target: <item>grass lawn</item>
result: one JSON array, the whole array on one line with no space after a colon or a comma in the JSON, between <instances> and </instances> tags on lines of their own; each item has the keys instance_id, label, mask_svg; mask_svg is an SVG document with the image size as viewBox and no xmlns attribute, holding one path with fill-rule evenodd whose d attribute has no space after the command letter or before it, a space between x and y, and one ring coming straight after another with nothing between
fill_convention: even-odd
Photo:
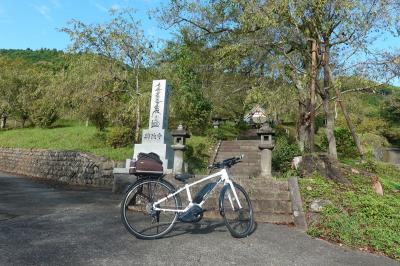
<instances>
[{"instance_id":1,"label":"grass lawn","mask_svg":"<svg viewBox=\"0 0 400 266\"><path fill-rule=\"evenodd\" d=\"M0 147L19 148L39 148L55 150L70 150L87 152L114 160L124 160L133 156L133 148L131 147L118 148L114 149L106 144L103 136L99 134L95 127L91 126L87 127L76 123L70 123L62 122L53 128L47 129L33 128L17 129L4 131L0 131Z\"/></svg>"},{"instance_id":2,"label":"grass lawn","mask_svg":"<svg viewBox=\"0 0 400 266\"><path fill-rule=\"evenodd\" d=\"M133 147L131 146L120 148L113 148L107 145L105 139L105 134L99 133L94 126L86 126L77 122L60 120L54 127L49 129L33 128L29 128L0 131L0 147L19 148L37 148L55 150L70 150L87 152L114 160L124 160L133 156ZM184 152L191 169L195 173L204 173L207 168L209 155L213 147L213 142L209 141L207 137L203 136L193 136L187 140L188 150Z\"/></svg>"},{"instance_id":3,"label":"grass lawn","mask_svg":"<svg viewBox=\"0 0 400 266\"><path fill-rule=\"evenodd\" d=\"M331 200L333 204L326 207L322 210L319 223L310 226L308 232L312 236L318 237L345 244L352 247L384 254L400 261L400 170L393 166L382 163L370 163L363 166L363 168L376 173L379 177L384 190L384 196L377 195L372 189L370 178L360 175L353 174L347 177L351 180L352 185L346 186L335 183L317 175L310 178L300 180L300 187L304 204L307 212L309 211L310 203L315 199L327 199Z\"/></svg>"}]
</instances>

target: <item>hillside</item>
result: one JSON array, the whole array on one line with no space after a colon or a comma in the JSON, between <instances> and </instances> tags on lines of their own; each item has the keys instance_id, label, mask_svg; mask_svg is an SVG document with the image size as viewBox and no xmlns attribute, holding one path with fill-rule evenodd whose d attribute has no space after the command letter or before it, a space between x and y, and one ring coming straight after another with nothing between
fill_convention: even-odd
<instances>
[{"instance_id":1,"label":"hillside","mask_svg":"<svg viewBox=\"0 0 400 266\"><path fill-rule=\"evenodd\" d=\"M59 65L65 63L64 52L54 49L47 49L45 48L37 50L33 50L29 49L24 50L20 49L0 49L0 55L6 56L10 59L15 60L22 60L28 63L34 64L40 62L47 62Z\"/></svg>"}]
</instances>

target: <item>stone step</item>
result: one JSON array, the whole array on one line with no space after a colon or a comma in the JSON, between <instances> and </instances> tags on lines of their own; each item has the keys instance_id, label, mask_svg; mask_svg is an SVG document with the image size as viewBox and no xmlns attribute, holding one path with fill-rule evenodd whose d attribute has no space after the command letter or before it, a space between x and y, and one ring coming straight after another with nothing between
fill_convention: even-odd
<instances>
[{"instance_id":1,"label":"stone step","mask_svg":"<svg viewBox=\"0 0 400 266\"><path fill-rule=\"evenodd\" d=\"M244 162L260 162L261 158L261 155L257 154L242 153L244 154L244 158L241 160ZM221 153L217 155L215 161L221 161L230 158L235 156L233 154ZM240 156L238 155L236 154L236 156Z\"/></svg>"},{"instance_id":2,"label":"stone step","mask_svg":"<svg viewBox=\"0 0 400 266\"><path fill-rule=\"evenodd\" d=\"M233 178L236 176L242 176L250 178L252 178L257 177L254 175L258 175L260 172L260 170L254 169L232 169L234 170L230 170L230 174L232 177Z\"/></svg>"},{"instance_id":3,"label":"stone step","mask_svg":"<svg viewBox=\"0 0 400 266\"><path fill-rule=\"evenodd\" d=\"M253 214L256 222L268 223L283 224L293 224L294 222L292 215L284 214L279 214L264 212L257 212ZM222 220L222 216L220 215L219 211L209 211L204 213L204 217L205 219L216 220Z\"/></svg>"},{"instance_id":4,"label":"stone step","mask_svg":"<svg viewBox=\"0 0 400 266\"><path fill-rule=\"evenodd\" d=\"M239 151L250 151L259 152L259 150L258 146L230 146L222 145L221 147L220 145L219 151L230 151L234 152Z\"/></svg>"},{"instance_id":5,"label":"stone step","mask_svg":"<svg viewBox=\"0 0 400 266\"><path fill-rule=\"evenodd\" d=\"M222 144L227 145L255 145L259 143L261 141L259 140L230 140L226 141L223 141Z\"/></svg>"},{"instance_id":6,"label":"stone step","mask_svg":"<svg viewBox=\"0 0 400 266\"><path fill-rule=\"evenodd\" d=\"M222 154L226 156L232 157L234 156L238 156L242 154L253 155L259 155L260 157L261 153L258 151L229 151L219 150L217 156Z\"/></svg>"}]
</instances>

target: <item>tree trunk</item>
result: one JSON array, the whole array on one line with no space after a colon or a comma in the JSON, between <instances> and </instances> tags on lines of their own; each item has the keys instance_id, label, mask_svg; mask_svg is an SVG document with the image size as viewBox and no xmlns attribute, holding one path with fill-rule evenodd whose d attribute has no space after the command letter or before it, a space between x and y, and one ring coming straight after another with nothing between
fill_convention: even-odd
<instances>
[{"instance_id":1,"label":"tree trunk","mask_svg":"<svg viewBox=\"0 0 400 266\"><path fill-rule=\"evenodd\" d=\"M1 123L0 128L3 129L6 127L7 116L6 115L2 115L1 119Z\"/></svg>"},{"instance_id":2,"label":"tree trunk","mask_svg":"<svg viewBox=\"0 0 400 266\"><path fill-rule=\"evenodd\" d=\"M337 149L335 135L334 137L335 118L334 114L329 102L330 98L330 94L331 82L329 75L328 68L326 67L329 63L329 51L325 51L323 59L324 77L324 88L320 91L320 95L323 102L323 106L327 122L326 125L326 134L328 142L328 154L337 159Z\"/></svg>"},{"instance_id":3,"label":"tree trunk","mask_svg":"<svg viewBox=\"0 0 400 266\"><path fill-rule=\"evenodd\" d=\"M141 121L140 110L140 103L139 99L137 99L136 104L136 116L135 135L135 143L138 143L140 134L140 130L141 124L140 126ZM136 97L139 97L140 93L139 88L139 76L138 78L139 73L139 69L137 67L136 72Z\"/></svg>"},{"instance_id":4,"label":"tree trunk","mask_svg":"<svg viewBox=\"0 0 400 266\"><path fill-rule=\"evenodd\" d=\"M348 113L345 105L341 97L341 93L340 91L334 83L334 80L330 65L329 64L329 60L326 60L326 69L330 84L332 84L335 89L337 100L339 103L345 117L348 127L351 132L354 141L356 145L358 151L362 160L364 160L364 154L362 149L361 144L355 130L355 128ZM329 56L329 53L326 55ZM329 48L325 49L328 50Z\"/></svg>"},{"instance_id":5,"label":"tree trunk","mask_svg":"<svg viewBox=\"0 0 400 266\"><path fill-rule=\"evenodd\" d=\"M329 93L327 96L321 97L323 101L323 106L326 117L327 122L326 125L326 134L328 142L328 154L337 159L337 151L336 140L334 134L335 121L334 114L331 107L329 103Z\"/></svg>"},{"instance_id":6,"label":"tree trunk","mask_svg":"<svg viewBox=\"0 0 400 266\"><path fill-rule=\"evenodd\" d=\"M315 146L314 148L315 142L315 94L316 88L317 66L317 44L315 40L312 40L311 45L311 70L310 91L310 125L309 144L310 152L314 152L315 150Z\"/></svg>"},{"instance_id":7,"label":"tree trunk","mask_svg":"<svg viewBox=\"0 0 400 266\"><path fill-rule=\"evenodd\" d=\"M299 147L302 152L310 152L310 129L309 116L310 102L308 98L304 103L303 103L299 101L299 112L297 128L298 139Z\"/></svg>"}]
</instances>

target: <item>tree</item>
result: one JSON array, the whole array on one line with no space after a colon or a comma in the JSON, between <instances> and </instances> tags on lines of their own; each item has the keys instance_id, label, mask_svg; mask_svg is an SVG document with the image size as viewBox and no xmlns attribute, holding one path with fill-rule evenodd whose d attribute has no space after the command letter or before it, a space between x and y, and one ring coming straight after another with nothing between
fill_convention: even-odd
<instances>
[{"instance_id":1,"label":"tree","mask_svg":"<svg viewBox=\"0 0 400 266\"><path fill-rule=\"evenodd\" d=\"M349 128L362 156L362 151L349 115L343 101L339 87L334 78L334 72L347 65L351 56L361 50L366 51L374 32L382 29L393 28L396 16L395 10L399 8L396 1L376 0L352 0L330 1L326 0L310 1L240 1L229 1L196 2L192 1L172 1L167 14L163 14L163 20L170 25L175 25L196 28L198 37L206 40L209 47L214 48L222 61L228 62L229 66L224 71L242 69L250 62L255 62L253 69L263 69L263 76L279 76L289 80L298 92L298 131L300 148L312 151L313 146L315 103L315 93L320 94L328 122L326 132L329 142L329 152L332 156L337 157L335 138L333 132L335 122L330 101L330 94L334 91L344 114ZM324 83L319 85L318 79L321 74L320 67L323 67ZM272 57L276 60L267 59ZM264 70L267 65L268 71Z\"/></svg>"},{"instance_id":2,"label":"tree","mask_svg":"<svg viewBox=\"0 0 400 266\"><path fill-rule=\"evenodd\" d=\"M101 24L95 24L89 25L77 20L72 20L69 28L62 28L61 31L66 32L70 37L73 42L72 51L88 53L93 53L106 58L108 69L116 82L128 83L129 85L124 88L133 87L136 89L130 92L130 96L136 107L135 140L138 142L141 124L141 105L144 103L139 84L139 75L143 67L150 64L151 56L151 45L150 41L146 39L140 27L140 23L134 17L132 9L127 9L115 10L110 10L111 21ZM121 80L119 76L115 74L117 67L123 67L127 73L133 72L133 78L128 74L125 75L126 79ZM119 90L115 91L111 90L109 97L114 93L120 92ZM119 65L114 63L119 61Z\"/></svg>"}]
</instances>

